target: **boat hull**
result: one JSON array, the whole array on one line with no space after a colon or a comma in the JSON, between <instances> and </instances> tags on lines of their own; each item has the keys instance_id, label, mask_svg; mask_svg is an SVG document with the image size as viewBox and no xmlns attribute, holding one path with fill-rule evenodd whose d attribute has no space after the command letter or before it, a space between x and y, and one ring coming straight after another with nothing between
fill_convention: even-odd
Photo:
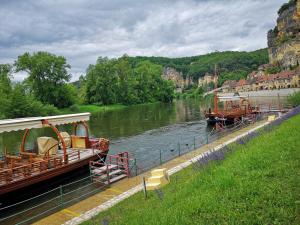
<instances>
[{"instance_id":1,"label":"boat hull","mask_svg":"<svg viewBox=\"0 0 300 225\"><path fill-rule=\"evenodd\" d=\"M234 124L236 118L237 119L241 119L241 117L232 117L234 118L230 117L222 118L212 115L206 115L206 120L208 125L215 125L217 123L224 123L225 125L229 125Z\"/></svg>"},{"instance_id":2,"label":"boat hull","mask_svg":"<svg viewBox=\"0 0 300 225\"><path fill-rule=\"evenodd\" d=\"M30 186L38 183L64 174L88 165L90 161L97 160L99 160L99 156L95 154L96 155L93 155L77 161L63 165L59 167L47 170L36 175L32 176L19 180L11 182L1 186L0 189L0 196L16 190ZM103 158L100 160L105 160L107 152L101 156Z\"/></svg>"}]
</instances>

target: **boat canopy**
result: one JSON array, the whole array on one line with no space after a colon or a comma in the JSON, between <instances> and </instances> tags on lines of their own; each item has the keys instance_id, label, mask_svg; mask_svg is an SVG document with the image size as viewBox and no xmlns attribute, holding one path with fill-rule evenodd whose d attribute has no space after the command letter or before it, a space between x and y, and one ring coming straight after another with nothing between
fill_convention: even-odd
<instances>
[{"instance_id":1,"label":"boat canopy","mask_svg":"<svg viewBox=\"0 0 300 225\"><path fill-rule=\"evenodd\" d=\"M247 98L246 96L218 96L218 99L222 101L234 101Z\"/></svg>"},{"instance_id":2,"label":"boat canopy","mask_svg":"<svg viewBox=\"0 0 300 225\"><path fill-rule=\"evenodd\" d=\"M39 128L47 127L49 125L44 123L44 121L48 121L48 123L54 126L58 125L74 123L82 122L90 120L89 119L91 114L89 113L80 113L78 114L58 115L59 116L38 117L21 118L0 120L0 133L7 132L22 130L28 129Z\"/></svg>"}]
</instances>

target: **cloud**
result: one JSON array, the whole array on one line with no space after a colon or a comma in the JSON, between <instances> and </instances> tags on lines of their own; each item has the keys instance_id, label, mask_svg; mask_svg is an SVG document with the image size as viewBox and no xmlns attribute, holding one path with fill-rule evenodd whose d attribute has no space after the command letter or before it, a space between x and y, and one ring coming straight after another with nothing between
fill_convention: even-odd
<instances>
[{"instance_id":1,"label":"cloud","mask_svg":"<svg viewBox=\"0 0 300 225\"><path fill-rule=\"evenodd\" d=\"M176 57L203 54L214 51L235 50L248 51L266 47L267 43L266 35L267 31L275 26L278 8L287 0L226 0L155 0L151 1L145 0L92 0L88 1L82 0L43 0L39 1L31 0L18 1L14 0L9 1L1 0L0 17L0 63L12 63L21 54L27 51L31 52L38 51L48 51L52 53L65 56L72 67L73 80L77 79L79 75L84 73L88 65L94 63L99 56L117 57L126 53L130 55L148 55ZM16 79L21 79L25 76L18 75Z\"/></svg>"}]
</instances>

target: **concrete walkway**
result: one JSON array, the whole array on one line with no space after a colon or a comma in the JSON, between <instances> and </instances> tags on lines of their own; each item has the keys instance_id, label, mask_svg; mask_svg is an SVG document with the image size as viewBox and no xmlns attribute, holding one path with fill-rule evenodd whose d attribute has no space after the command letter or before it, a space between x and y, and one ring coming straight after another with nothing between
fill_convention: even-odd
<instances>
[{"instance_id":1,"label":"concrete walkway","mask_svg":"<svg viewBox=\"0 0 300 225\"><path fill-rule=\"evenodd\" d=\"M33 224L40 225L48 225L71 224L78 224L88 219L102 211L107 209L121 201L140 191L142 189L141 182L143 177L149 177L151 172L147 172L138 176L122 180L113 184L108 188L103 191L96 194L73 205L42 219ZM174 159L163 164L158 168L167 168L170 175L190 165L194 161L201 156L201 154L212 149L216 149L233 142L241 137L262 127L269 122L261 121L227 135L207 145L205 145L195 150Z\"/></svg>"}]
</instances>

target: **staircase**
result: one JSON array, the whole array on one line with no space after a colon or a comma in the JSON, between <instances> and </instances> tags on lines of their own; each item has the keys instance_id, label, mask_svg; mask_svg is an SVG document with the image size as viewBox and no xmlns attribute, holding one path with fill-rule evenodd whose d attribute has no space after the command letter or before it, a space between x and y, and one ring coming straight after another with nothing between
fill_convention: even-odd
<instances>
[{"instance_id":1,"label":"staircase","mask_svg":"<svg viewBox=\"0 0 300 225\"><path fill-rule=\"evenodd\" d=\"M127 152L123 152L115 155L107 155L107 159L106 162L92 161L90 163L90 172L92 179L93 183L108 185L112 183L116 182L122 179L130 176L129 169L129 163L128 154Z\"/></svg>"},{"instance_id":2,"label":"staircase","mask_svg":"<svg viewBox=\"0 0 300 225\"><path fill-rule=\"evenodd\" d=\"M154 190L158 189L167 184L171 181L169 181L169 175L168 177L167 170L164 168L160 169L156 169L151 171L151 177L149 177L146 183L146 189L149 190Z\"/></svg>"}]
</instances>

